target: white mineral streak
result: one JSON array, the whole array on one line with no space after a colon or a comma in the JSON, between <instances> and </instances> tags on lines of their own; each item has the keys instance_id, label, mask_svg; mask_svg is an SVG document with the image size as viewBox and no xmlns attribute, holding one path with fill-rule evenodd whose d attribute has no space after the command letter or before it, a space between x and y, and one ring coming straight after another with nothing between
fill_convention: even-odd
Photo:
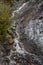
<instances>
[{"instance_id":1,"label":"white mineral streak","mask_svg":"<svg viewBox=\"0 0 43 65\"><path fill-rule=\"evenodd\" d=\"M20 53L21 54L28 53L23 49L25 48L21 48L19 45L19 43L22 43L18 41L19 36L17 32L18 38L15 38L14 40L16 44L16 52ZM13 19L15 13L18 13L18 15L21 10L27 3L24 3L24 4L17 9L18 10L13 11L12 16Z\"/></svg>"},{"instance_id":2,"label":"white mineral streak","mask_svg":"<svg viewBox=\"0 0 43 65\"><path fill-rule=\"evenodd\" d=\"M22 49L19 45L19 43L22 43L20 42L19 42L17 38L14 39L14 40L16 44L16 52L20 53L21 54L27 53L23 47Z\"/></svg>"},{"instance_id":3,"label":"white mineral streak","mask_svg":"<svg viewBox=\"0 0 43 65\"><path fill-rule=\"evenodd\" d=\"M20 11L27 3L23 3L23 5L18 8L18 9L13 11L11 19L12 18L13 18L15 13L17 13L17 15Z\"/></svg>"}]
</instances>

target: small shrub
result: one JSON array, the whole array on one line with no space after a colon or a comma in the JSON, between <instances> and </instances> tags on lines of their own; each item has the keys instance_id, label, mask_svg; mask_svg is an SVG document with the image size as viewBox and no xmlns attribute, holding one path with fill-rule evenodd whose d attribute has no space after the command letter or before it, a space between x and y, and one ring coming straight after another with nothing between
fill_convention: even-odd
<instances>
[{"instance_id":1,"label":"small shrub","mask_svg":"<svg viewBox=\"0 0 43 65\"><path fill-rule=\"evenodd\" d=\"M6 38L7 32L8 27L9 29L10 24L9 24L10 12L10 5L6 5L5 3L1 2L0 3L0 40L2 40Z\"/></svg>"}]
</instances>

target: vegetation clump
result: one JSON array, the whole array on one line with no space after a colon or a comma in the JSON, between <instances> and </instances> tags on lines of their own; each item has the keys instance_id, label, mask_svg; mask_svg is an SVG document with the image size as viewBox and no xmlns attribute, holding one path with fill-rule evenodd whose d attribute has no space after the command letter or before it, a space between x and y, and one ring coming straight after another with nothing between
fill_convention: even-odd
<instances>
[{"instance_id":1,"label":"vegetation clump","mask_svg":"<svg viewBox=\"0 0 43 65\"><path fill-rule=\"evenodd\" d=\"M0 2L0 40L6 39L7 31L8 27L9 29L10 23L9 25L10 13L10 5L5 4L4 2Z\"/></svg>"},{"instance_id":2,"label":"vegetation clump","mask_svg":"<svg viewBox=\"0 0 43 65\"><path fill-rule=\"evenodd\" d=\"M0 41L6 41L11 43L12 41L13 36L11 32L10 35L8 30L9 30L11 26L10 23L11 25L10 19L11 21L11 6L13 2L13 0L1 0L0 3ZM16 15L15 13L14 20L16 16Z\"/></svg>"}]
</instances>

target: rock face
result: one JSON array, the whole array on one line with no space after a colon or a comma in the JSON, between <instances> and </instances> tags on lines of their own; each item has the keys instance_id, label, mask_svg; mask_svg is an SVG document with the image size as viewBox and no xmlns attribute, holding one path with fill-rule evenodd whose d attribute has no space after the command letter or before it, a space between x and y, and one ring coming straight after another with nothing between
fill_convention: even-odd
<instances>
[{"instance_id":1,"label":"rock face","mask_svg":"<svg viewBox=\"0 0 43 65\"><path fill-rule=\"evenodd\" d=\"M42 0L37 0L39 1L29 1L23 4L22 7L21 6L19 10L18 8L19 12L16 13L19 13L17 21L18 25L17 23L17 33L18 31L20 41L23 43L25 50L29 52L30 53L34 54L38 56L38 54L40 58L40 55L43 56L43 6L42 8L43 4L42 2L43 2ZM30 62L31 62L31 61L30 60ZM43 63L42 62L42 64L43 64ZM34 63L34 65L35 65L35 64ZM40 65L40 64L39 63L39 65Z\"/></svg>"},{"instance_id":2,"label":"rock face","mask_svg":"<svg viewBox=\"0 0 43 65\"><path fill-rule=\"evenodd\" d=\"M13 15L14 15L16 11L17 15L18 15L16 21L15 19L16 23L15 26L13 22L12 31L13 36L15 36L13 44L11 45L5 43L4 45L0 45L0 65L43 65L43 0L37 0L39 1L35 0L21 0L23 1L19 0L19 3L17 3L18 7L19 8L16 7L17 10L15 10L13 11ZM12 10L14 8L13 6ZM16 26L16 31L15 29Z\"/></svg>"},{"instance_id":3,"label":"rock face","mask_svg":"<svg viewBox=\"0 0 43 65\"><path fill-rule=\"evenodd\" d=\"M42 6L43 6L43 3L42 3L43 1L41 0L42 1L38 0L38 2L35 1L29 1L27 3L24 3L18 13L19 13L17 22L18 22L18 26L17 26L17 29L20 36L20 39L21 41L23 40L24 41L23 44L25 44L25 42L29 44L29 40L33 40L35 44L36 44L40 46L43 45L43 7ZM25 40L25 39L27 39ZM27 40L27 41L26 41Z\"/></svg>"}]
</instances>

